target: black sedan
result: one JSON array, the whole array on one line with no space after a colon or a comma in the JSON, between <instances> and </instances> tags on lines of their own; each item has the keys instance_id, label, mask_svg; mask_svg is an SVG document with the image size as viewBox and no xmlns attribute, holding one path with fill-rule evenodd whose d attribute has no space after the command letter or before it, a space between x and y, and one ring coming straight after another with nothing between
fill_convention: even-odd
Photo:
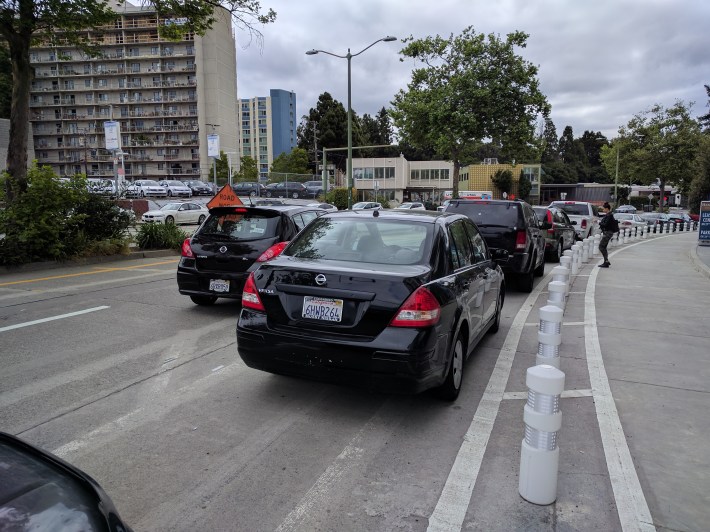
<instances>
[{"instance_id":1,"label":"black sedan","mask_svg":"<svg viewBox=\"0 0 710 532\"><path fill-rule=\"evenodd\" d=\"M306 188L302 183L296 182L278 182L280 183L275 183L266 187L264 194L268 197L290 197L294 199L310 197Z\"/></svg>"},{"instance_id":2,"label":"black sedan","mask_svg":"<svg viewBox=\"0 0 710 532\"><path fill-rule=\"evenodd\" d=\"M184 181L185 185L189 187L191 191L193 196L201 196L199 195L208 196L213 196L213 191L212 186L202 181L198 180L192 180L188 181Z\"/></svg>"},{"instance_id":3,"label":"black sedan","mask_svg":"<svg viewBox=\"0 0 710 532\"><path fill-rule=\"evenodd\" d=\"M201 305L211 305L219 298L241 298L242 290L250 269L255 269L260 263L269 259L312 220L327 211L314 207L283 205L264 207L219 207L210 209L208 218L192 236L183 242L182 253L177 272L177 280L179 293L190 296L194 303Z\"/></svg>"},{"instance_id":4,"label":"black sedan","mask_svg":"<svg viewBox=\"0 0 710 532\"><path fill-rule=\"evenodd\" d=\"M242 308L237 327L238 351L247 366L270 372L370 386L383 390L415 393L436 387L443 398L453 401L460 392L464 362L487 331L498 331L505 291L503 274L473 222L464 215L417 211L364 210L331 212L313 221L277 257L265 263L249 276L243 291Z\"/></svg>"}]
</instances>

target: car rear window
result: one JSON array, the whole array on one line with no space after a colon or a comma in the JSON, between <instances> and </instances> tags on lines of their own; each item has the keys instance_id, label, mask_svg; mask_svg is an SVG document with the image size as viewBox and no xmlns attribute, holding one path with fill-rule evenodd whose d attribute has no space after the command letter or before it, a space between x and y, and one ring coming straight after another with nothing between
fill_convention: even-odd
<instances>
[{"instance_id":1,"label":"car rear window","mask_svg":"<svg viewBox=\"0 0 710 532\"><path fill-rule=\"evenodd\" d=\"M428 224L405 221L373 219L354 221L350 218L319 218L313 222L296 237L284 252L285 255L307 259L318 259L388 264L407 265L418 264L428 260L429 256L428 252L433 226Z\"/></svg>"},{"instance_id":2,"label":"car rear window","mask_svg":"<svg viewBox=\"0 0 710 532\"><path fill-rule=\"evenodd\" d=\"M589 215L589 207L585 204L574 204L556 203L551 204L557 208L562 210L569 215L579 215L584 216Z\"/></svg>"},{"instance_id":3,"label":"car rear window","mask_svg":"<svg viewBox=\"0 0 710 532\"><path fill-rule=\"evenodd\" d=\"M455 212L464 214L470 218L478 227L497 226L512 227L518 225L521 218L520 204L516 203L493 203L484 201L480 202L460 202L454 201L446 207L446 212Z\"/></svg>"},{"instance_id":4,"label":"car rear window","mask_svg":"<svg viewBox=\"0 0 710 532\"><path fill-rule=\"evenodd\" d=\"M197 234L201 236L214 236L235 241L241 241L256 240L274 237L277 233L280 219L279 216L266 216L262 214L254 213L239 214L233 213L224 213L226 214L211 215L199 230Z\"/></svg>"}]
</instances>

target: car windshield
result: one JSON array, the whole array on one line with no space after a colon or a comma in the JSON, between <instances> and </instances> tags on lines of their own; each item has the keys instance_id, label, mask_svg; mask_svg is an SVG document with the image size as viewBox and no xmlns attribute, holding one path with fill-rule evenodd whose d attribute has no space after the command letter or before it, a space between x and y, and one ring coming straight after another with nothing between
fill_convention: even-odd
<instances>
[{"instance_id":1,"label":"car windshield","mask_svg":"<svg viewBox=\"0 0 710 532\"><path fill-rule=\"evenodd\" d=\"M589 207L585 204L576 205L578 204L556 203L552 204L557 208L562 210L569 215L580 215L584 216L589 214Z\"/></svg>"},{"instance_id":2,"label":"car windshield","mask_svg":"<svg viewBox=\"0 0 710 532\"><path fill-rule=\"evenodd\" d=\"M349 218L318 218L306 227L292 242L284 254L295 258L332 260L354 262L405 265L421 264L428 260L428 254L424 254L432 238L433 226L429 224L397 220L383 220L379 218L356 220Z\"/></svg>"},{"instance_id":3,"label":"car windshield","mask_svg":"<svg viewBox=\"0 0 710 532\"><path fill-rule=\"evenodd\" d=\"M352 207L354 209L362 209L367 208L373 204L370 202L357 202L359 203L355 203Z\"/></svg>"},{"instance_id":4,"label":"car windshield","mask_svg":"<svg viewBox=\"0 0 710 532\"><path fill-rule=\"evenodd\" d=\"M170 186L179 186L184 187L185 185L183 182L179 181L169 181L168 184Z\"/></svg>"},{"instance_id":5,"label":"car windshield","mask_svg":"<svg viewBox=\"0 0 710 532\"><path fill-rule=\"evenodd\" d=\"M231 240L236 241L258 240L267 238L271 238L277 234L280 219L279 216L266 216L256 213L238 214L230 213L216 216L212 214L199 230L199 235L208 235L217 236Z\"/></svg>"},{"instance_id":6,"label":"car windshield","mask_svg":"<svg viewBox=\"0 0 710 532\"><path fill-rule=\"evenodd\" d=\"M182 203L169 203L160 208L161 211L173 211L177 210L181 207Z\"/></svg>"},{"instance_id":7,"label":"car windshield","mask_svg":"<svg viewBox=\"0 0 710 532\"><path fill-rule=\"evenodd\" d=\"M633 216L629 214L618 213L614 215L617 220L628 220L633 219Z\"/></svg>"},{"instance_id":8,"label":"car windshield","mask_svg":"<svg viewBox=\"0 0 710 532\"><path fill-rule=\"evenodd\" d=\"M153 180L145 180L140 182L140 184L143 186L160 186L158 182Z\"/></svg>"}]
</instances>

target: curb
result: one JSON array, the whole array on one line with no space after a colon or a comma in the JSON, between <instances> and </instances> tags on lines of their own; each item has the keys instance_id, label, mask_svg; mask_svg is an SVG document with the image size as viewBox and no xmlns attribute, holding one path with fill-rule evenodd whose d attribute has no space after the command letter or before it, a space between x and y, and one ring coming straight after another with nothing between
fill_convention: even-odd
<instances>
[{"instance_id":1,"label":"curb","mask_svg":"<svg viewBox=\"0 0 710 532\"><path fill-rule=\"evenodd\" d=\"M19 265L15 267L0 267L0 275L14 273L31 272L57 269L65 267L90 265L118 261L175 256L180 256L179 250L165 249L159 250L150 250L132 251L127 254L88 257L60 262L42 262Z\"/></svg>"},{"instance_id":2,"label":"curb","mask_svg":"<svg viewBox=\"0 0 710 532\"><path fill-rule=\"evenodd\" d=\"M699 257L697 247L698 249L698 245L690 249L688 254L691 260L693 267L700 273L706 277L710 279L710 267Z\"/></svg>"}]
</instances>

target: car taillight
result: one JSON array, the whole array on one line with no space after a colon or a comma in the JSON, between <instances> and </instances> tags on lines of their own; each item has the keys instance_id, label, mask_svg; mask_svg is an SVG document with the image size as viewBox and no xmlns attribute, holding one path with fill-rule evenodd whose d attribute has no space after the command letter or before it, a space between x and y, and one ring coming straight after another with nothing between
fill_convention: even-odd
<instances>
[{"instance_id":1,"label":"car taillight","mask_svg":"<svg viewBox=\"0 0 710 532\"><path fill-rule=\"evenodd\" d=\"M554 236L554 224L551 213L548 209L547 214L547 222L549 223L550 227L547 231L548 235L550 236Z\"/></svg>"},{"instance_id":2,"label":"car taillight","mask_svg":"<svg viewBox=\"0 0 710 532\"><path fill-rule=\"evenodd\" d=\"M191 248L190 242L191 238L188 238L184 240L184 241L181 248L181 256L183 257L190 258L194 258L194 255Z\"/></svg>"},{"instance_id":3,"label":"car taillight","mask_svg":"<svg viewBox=\"0 0 710 532\"><path fill-rule=\"evenodd\" d=\"M280 255L283 250L290 241L284 241L273 245L260 255L256 261L257 262L265 262L274 258Z\"/></svg>"},{"instance_id":4,"label":"car taillight","mask_svg":"<svg viewBox=\"0 0 710 532\"><path fill-rule=\"evenodd\" d=\"M254 278L254 272L252 272L247 279L242 294L242 308L250 308L255 310L266 311L262 303L257 290Z\"/></svg>"},{"instance_id":5,"label":"car taillight","mask_svg":"<svg viewBox=\"0 0 710 532\"><path fill-rule=\"evenodd\" d=\"M582 229L586 229L587 225L587 219L582 219L581 223L581 227Z\"/></svg>"},{"instance_id":6,"label":"car taillight","mask_svg":"<svg viewBox=\"0 0 710 532\"><path fill-rule=\"evenodd\" d=\"M426 327L434 325L439 321L441 308L437 300L431 292L426 287L420 287L411 294L400 308L395 316L391 321L389 325L395 327Z\"/></svg>"},{"instance_id":7,"label":"car taillight","mask_svg":"<svg viewBox=\"0 0 710 532\"><path fill-rule=\"evenodd\" d=\"M526 231L518 231L516 235L516 242L515 246L516 250L525 250L527 246L527 236Z\"/></svg>"}]
</instances>

